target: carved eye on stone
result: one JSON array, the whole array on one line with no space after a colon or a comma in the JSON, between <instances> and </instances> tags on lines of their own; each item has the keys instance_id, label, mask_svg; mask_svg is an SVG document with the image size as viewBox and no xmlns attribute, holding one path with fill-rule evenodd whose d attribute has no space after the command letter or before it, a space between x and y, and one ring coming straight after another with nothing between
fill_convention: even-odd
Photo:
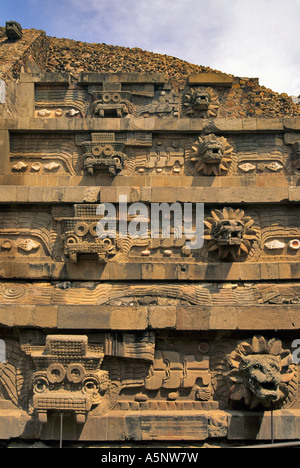
<instances>
[{"instance_id":1,"label":"carved eye on stone","mask_svg":"<svg viewBox=\"0 0 300 468\"><path fill-rule=\"evenodd\" d=\"M80 383L84 377L85 375L85 371L84 367L80 364L72 364L68 366L66 375L67 375L68 380L73 383Z\"/></svg>"},{"instance_id":2,"label":"carved eye on stone","mask_svg":"<svg viewBox=\"0 0 300 468\"><path fill-rule=\"evenodd\" d=\"M260 370L261 368L262 367L258 364L256 364L251 367L255 370Z\"/></svg>"},{"instance_id":3,"label":"carved eye on stone","mask_svg":"<svg viewBox=\"0 0 300 468\"><path fill-rule=\"evenodd\" d=\"M60 383L64 380L66 372L64 367L61 364L57 363L53 363L55 364L51 364L47 370L47 377L49 381L49 382L54 384L56 383Z\"/></svg>"},{"instance_id":4,"label":"carved eye on stone","mask_svg":"<svg viewBox=\"0 0 300 468\"><path fill-rule=\"evenodd\" d=\"M119 102L121 98L120 94L116 93L114 95L113 93L112 99L114 103L118 103Z\"/></svg>"},{"instance_id":5,"label":"carved eye on stone","mask_svg":"<svg viewBox=\"0 0 300 468\"><path fill-rule=\"evenodd\" d=\"M87 224L85 222L81 222L81 221L75 224L74 230L75 234L81 237L85 236L88 232L89 228Z\"/></svg>"},{"instance_id":6,"label":"carved eye on stone","mask_svg":"<svg viewBox=\"0 0 300 468\"><path fill-rule=\"evenodd\" d=\"M93 394L99 391L99 383L97 378L95 377L91 377L91 376L84 379L82 385L83 385L82 388L83 392L89 394Z\"/></svg>"},{"instance_id":7,"label":"carved eye on stone","mask_svg":"<svg viewBox=\"0 0 300 468\"><path fill-rule=\"evenodd\" d=\"M89 228L89 231L92 236L95 237L98 235L97 230L97 226L98 222L95 222L91 224Z\"/></svg>"},{"instance_id":8,"label":"carved eye on stone","mask_svg":"<svg viewBox=\"0 0 300 468\"><path fill-rule=\"evenodd\" d=\"M103 247L106 249L104 250L108 250L112 245L112 242L110 238L106 238L102 241L103 243Z\"/></svg>"},{"instance_id":9,"label":"carved eye on stone","mask_svg":"<svg viewBox=\"0 0 300 468\"><path fill-rule=\"evenodd\" d=\"M112 146L110 145L105 145L103 149L103 152L105 156L110 156L112 155L114 151Z\"/></svg>"},{"instance_id":10,"label":"carved eye on stone","mask_svg":"<svg viewBox=\"0 0 300 468\"><path fill-rule=\"evenodd\" d=\"M104 93L102 97L103 102L107 103L111 101L111 95L108 93Z\"/></svg>"},{"instance_id":11,"label":"carved eye on stone","mask_svg":"<svg viewBox=\"0 0 300 468\"><path fill-rule=\"evenodd\" d=\"M33 384L33 389L34 393L41 393L45 392L48 388L49 387L49 383L46 377L40 376L38 376L34 379Z\"/></svg>"},{"instance_id":12,"label":"carved eye on stone","mask_svg":"<svg viewBox=\"0 0 300 468\"><path fill-rule=\"evenodd\" d=\"M122 163L120 162L122 162L120 157L116 156L114 156L113 159L113 161L116 162L114 163L118 165Z\"/></svg>"},{"instance_id":13,"label":"carved eye on stone","mask_svg":"<svg viewBox=\"0 0 300 468\"><path fill-rule=\"evenodd\" d=\"M66 240L66 244L70 245L75 244L77 244L79 240L78 237L77 237L73 235L69 235Z\"/></svg>"},{"instance_id":14,"label":"carved eye on stone","mask_svg":"<svg viewBox=\"0 0 300 468\"><path fill-rule=\"evenodd\" d=\"M101 155L103 150L102 146L98 145L94 145L96 146L93 146L92 150L92 154L95 156L99 156Z\"/></svg>"}]
</instances>

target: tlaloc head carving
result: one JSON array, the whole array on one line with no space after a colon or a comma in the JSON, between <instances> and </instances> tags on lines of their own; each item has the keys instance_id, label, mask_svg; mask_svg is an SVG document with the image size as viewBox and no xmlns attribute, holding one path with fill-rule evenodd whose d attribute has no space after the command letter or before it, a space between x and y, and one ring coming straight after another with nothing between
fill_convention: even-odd
<instances>
[{"instance_id":1,"label":"tlaloc head carving","mask_svg":"<svg viewBox=\"0 0 300 468\"><path fill-rule=\"evenodd\" d=\"M230 371L226 374L230 385L229 394L229 399L235 401L242 401L252 409L261 404L265 407L269 407L273 404L278 407L284 405L284 401L290 397L291 390L289 386L297 377L296 372L296 368L289 350L284 350L280 340L272 339L268 341L263 337L255 337L250 341L244 342L238 345L234 351L227 356L227 360L229 365Z\"/></svg>"},{"instance_id":2,"label":"tlaloc head carving","mask_svg":"<svg viewBox=\"0 0 300 468\"><path fill-rule=\"evenodd\" d=\"M122 171L127 156L122 152L124 147L124 143L115 141L115 133L92 133L92 141L85 141L81 143L84 153L83 157L84 163L84 168L88 175L92 175L100 171L107 171L111 176L115 176Z\"/></svg>"},{"instance_id":3,"label":"tlaloc head carving","mask_svg":"<svg viewBox=\"0 0 300 468\"><path fill-rule=\"evenodd\" d=\"M100 404L109 386L109 379L108 372L100 369L104 354L98 351L92 352L88 348L87 336L48 335L45 348L40 352L33 353L32 356L38 370L32 374L33 403L33 407L37 412L40 422L47 422L47 412L52 410L63 410L70 411L75 413L77 422L84 422L87 414L90 410L92 406Z\"/></svg>"},{"instance_id":4,"label":"tlaloc head carving","mask_svg":"<svg viewBox=\"0 0 300 468\"><path fill-rule=\"evenodd\" d=\"M213 210L210 217L207 217L204 221L206 228L204 237L208 242L208 251L211 252L218 251L218 256L220 260L228 259L231 260L238 260L243 257L247 256L250 252L252 247L252 243L258 238L258 229L253 227L254 221L251 217L245 215L244 211L239 209L235 210L231 208L224 208L223 211L217 210Z\"/></svg>"}]
</instances>

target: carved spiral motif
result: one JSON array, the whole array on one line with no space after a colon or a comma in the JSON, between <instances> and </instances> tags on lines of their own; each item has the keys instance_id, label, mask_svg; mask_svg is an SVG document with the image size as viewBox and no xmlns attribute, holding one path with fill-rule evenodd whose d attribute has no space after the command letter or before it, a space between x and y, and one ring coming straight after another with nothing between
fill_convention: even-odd
<instances>
[{"instance_id":1,"label":"carved spiral motif","mask_svg":"<svg viewBox=\"0 0 300 468\"><path fill-rule=\"evenodd\" d=\"M16 286L9 288L4 289L2 296L3 300L17 300L23 297L26 293L26 289L25 287L20 285L21 286Z\"/></svg>"}]
</instances>

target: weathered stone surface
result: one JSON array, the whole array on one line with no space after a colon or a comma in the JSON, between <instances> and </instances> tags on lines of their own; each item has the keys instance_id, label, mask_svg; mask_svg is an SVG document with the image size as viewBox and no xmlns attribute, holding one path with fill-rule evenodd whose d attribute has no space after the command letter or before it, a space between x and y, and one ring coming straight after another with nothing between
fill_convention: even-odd
<instances>
[{"instance_id":1,"label":"weathered stone surface","mask_svg":"<svg viewBox=\"0 0 300 468\"><path fill-rule=\"evenodd\" d=\"M44 31L22 30L22 37L10 42L3 26L0 30L2 95L0 134L0 440L58 441L61 437L73 444L83 443L210 444L211 440L232 444L250 441L292 440L299 439L299 390L300 270L299 177L300 107L289 96L264 88L256 78L242 78L146 51L46 37ZM197 221L202 222L201 241L194 250L187 241ZM109 213L110 232L99 235L106 209ZM166 208L164 222L152 223L156 208ZM146 235L140 236L136 224L138 213L147 225ZM203 206L203 218L193 217ZM171 205L182 217L173 217ZM186 217L195 223L187 226ZM185 211L192 204L193 211Z\"/></svg>"},{"instance_id":2,"label":"weathered stone surface","mask_svg":"<svg viewBox=\"0 0 300 468\"><path fill-rule=\"evenodd\" d=\"M256 413L250 414L241 412L229 415L228 438L230 440L236 439L241 440L246 439L253 440L266 441L271 440L271 413ZM299 410L281 410L281 411L273 413L274 422L273 427L273 435L275 443L281 440L299 440Z\"/></svg>"}]
</instances>

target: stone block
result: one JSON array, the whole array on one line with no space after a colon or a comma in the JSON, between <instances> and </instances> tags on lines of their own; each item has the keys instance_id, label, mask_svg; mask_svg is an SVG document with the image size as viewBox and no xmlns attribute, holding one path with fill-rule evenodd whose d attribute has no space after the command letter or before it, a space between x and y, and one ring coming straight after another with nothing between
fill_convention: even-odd
<instances>
[{"instance_id":1,"label":"stone block","mask_svg":"<svg viewBox=\"0 0 300 468\"><path fill-rule=\"evenodd\" d=\"M6 185L0 187L0 203L13 203L16 201L17 197L17 187L15 186Z\"/></svg>"},{"instance_id":2,"label":"stone block","mask_svg":"<svg viewBox=\"0 0 300 468\"><path fill-rule=\"evenodd\" d=\"M210 308L206 306L200 307L191 307L177 306L177 315L176 330L210 330Z\"/></svg>"},{"instance_id":3,"label":"stone block","mask_svg":"<svg viewBox=\"0 0 300 468\"><path fill-rule=\"evenodd\" d=\"M167 414L159 413L143 412L141 415L141 428L142 440L147 441L153 440L156 441L161 441L166 440L171 441L188 440L192 441L199 440L205 440L208 435L208 425L207 423L208 417L206 412L200 412L196 413L182 411L178 412L174 411Z\"/></svg>"},{"instance_id":4,"label":"stone block","mask_svg":"<svg viewBox=\"0 0 300 468\"><path fill-rule=\"evenodd\" d=\"M293 186L288 188L289 196L289 201L292 202L299 202L300 200L300 187L297 187Z\"/></svg>"},{"instance_id":5,"label":"stone block","mask_svg":"<svg viewBox=\"0 0 300 468\"><path fill-rule=\"evenodd\" d=\"M192 86L199 85L206 86L210 85L219 86L231 86L233 83L233 76L222 73L208 72L204 73L198 73L192 74L188 76L188 83Z\"/></svg>"},{"instance_id":6,"label":"stone block","mask_svg":"<svg viewBox=\"0 0 300 468\"><path fill-rule=\"evenodd\" d=\"M176 306L149 306L149 328L158 329L174 329L176 326L176 321L177 311Z\"/></svg>"},{"instance_id":7,"label":"stone block","mask_svg":"<svg viewBox=\"0 0 300 468\"><path fill-rule=\"evenodd\" d=\"M91 306L85 306L85 307L73 305L71 306L63 305L58 307L58 313L57 324L58 328L65 329L84 329L82 328L91 329L110 329L111 321L111 311L107 308L103 307Z\"/></svg>"},{"instance_id":8,"label":"stone block","mask_svg":"<svg viewBox=\"0 0 300 468\"><path fill-rule=\"evenodd\" d=\"M273 415L271 415L271 411L247 413L247 412L229 412L228 439L230 440L251 440L271 442L272 434L274 442L285 440L297 440L299 436L299 424L300 410L280 410L278 411L273 411Z\"/></svg>"},{"instance_id":9,"label":"stone block","mask_svg":"<svg viewBox=\"0 0 300 468\"><path fill-rule=\"evenodd\" d=\"M148 308L143 306L136 307L136 306L129 307L112 308L110 318L110 329L115 330L143 330L148 328Z\"/></svg>"},{"instance_id":10,"label":"stone block","mask_svg":"<svg viewBox=\"0 0 300 468\"><path fill-rule=\"evenodd\" d=\"M9 162L9 151L10 153L9 144L9 133L7 129L0 129L0 174L4 174L8 172Z\"/></svg>"},{"instance_id":11,"label":"stone block","mask_svg":"<svg viewBox=\"0 0 300 468\"><path fill-rule=\"evenodd\" d=\"M20 438L22 435L27 423L30 421L30 417L24 411L20 414L19 410L11 410L0 409L0 439L4 440L16 438Z\"/></svg>"}]
</instances>

